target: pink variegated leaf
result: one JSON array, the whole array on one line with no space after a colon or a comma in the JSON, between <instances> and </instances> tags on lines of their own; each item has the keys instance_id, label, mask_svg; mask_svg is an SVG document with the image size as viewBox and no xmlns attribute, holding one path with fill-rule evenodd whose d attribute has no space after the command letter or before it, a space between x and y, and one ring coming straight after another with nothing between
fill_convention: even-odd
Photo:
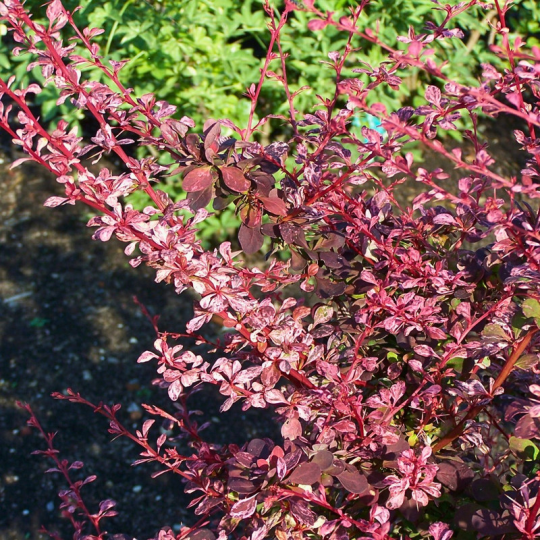
<instances>
[{"instance_id":1,"label":"pink variegated leaf","mask_svg":"<svg viewBox=\"0 0 540 540\"><path fill-rule=\"evenodd\" d=\"M158 355L150 351L144 351L139 357L137 361L139 363L144 363L152 360L158 358Z\"/></svg>"},{"instance_id":2,"label":"pink variegated leaf","mask_svg":"<svg viewBox=\"0 0 540 540\"><path fill-rule=\"evenodd\" d=\"M292 418L288 418L290 419L286 420L281 429L282 436L286 439L293 440L301 436L302 432L302 428L301 424L298 419Z\"/></svg>"},{"instance_id":3,"label":"pink variegated leaf","mask_svg":"<svg viewBox=\"0 0 540 540\"><path fill-rule=\"evenodd\" d=\"M142 428L142 433L143 437L146 437L151 427L155 422L155 420L153 419L149 419L144 422Z\"/></svg>"},{"instance_id":4,"label":"pink variegated leaf","mask_svg":"<svg viewBox=\"0 0 540 540\"><path fill-rule=\"evenodd\" d=\"M292 515L295 519L301 523L306 526L312 526L316 521L318 516L314 511L310 509L308 503L302 500L294 501L291 502L290 506L290 510Z\"/></svg>"},{"instance_id":5,"label":"pink variegated leaf","mask_svg":"<svg viewBox=\"0 0 540 540\"><path fill-rule=\"evenodd\" d=\"M53 196L51 197L50 197L45 201L44 206L52 208L65 204L70 202L70 199L61 197Z\"/></svg>"},{"instance_id":6,"label":"pink variegated leaf","mask_svg":"<svg viewBox=\"0 0 540 540\"><path fill-rule=\"evenodd\" d=\"M172 382L168 388L168 394L171 400L173 401L177 401L181 394L183 390L182 382L178 379L173 382Z\"/></svg>"},{"instance_id":7,"label":"pink variegated leaf","mask_svg":"<svg viewBox=\"0 0 540 540\"><path fill-rule=\"evenodd\" d=\"M60 16L64 12L63 6L61 0L53 0L49 4L46 11L46 15L48 19L51 24L55 22Z\"/></svg>"},{"instance_id":8,"label":"pink variegated leaf","mask_svg":"<svg viewBox=\"0 0 540 540\"><path fill-rule=\"evenodd\" d=\"M255 512L257 504L257 500L256 499L257 495L253 495L253 496L237 501L232 507L229 513L231 517L241 519L246 519L252 516Z\"/></svg>"},{"instance_id":9,"label":"pink variegated leaf","mask_svg":"<svg viewBox=\"0 0 540 540\"><path fill-rule=\"evenodd\" d=\"M441 100L441 92L439 88L435 86L431 85L429 85L426 89L425 93L425 97L428 102L438 107L440 106Z\"/></svg>"},{"instance_id":10,"label":"pink variegated leaf","mask_svg":"<svg viewBox=\"0 0 540 540\"><path fill-rule=\"evenodd\" d=\"M453 536L453 531L449 528L448 524L441 522L436 522L429 526L429 533L433 536L434 540L448 540Z\"/></svg>"},{"instance_id":11,"label":"pink variegated leaf","mask_svg":"<svg viewBox=\"0 0 540 540\"><path fill-rule=\"evenodd\" d=\"M30 161L33 161L33 158L29 157L22 157L24 158L20 158L12 162L10 169L14 169L15 168L23 163Z\"/></svg>"}]
</instances>

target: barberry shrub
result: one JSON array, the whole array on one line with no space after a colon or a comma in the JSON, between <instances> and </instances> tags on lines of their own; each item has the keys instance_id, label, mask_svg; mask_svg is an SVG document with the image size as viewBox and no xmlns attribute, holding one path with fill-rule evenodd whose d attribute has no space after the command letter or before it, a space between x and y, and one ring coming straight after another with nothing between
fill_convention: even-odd
<instances>
[{"instance_id":1,"label":"barberry shrub","mask_svg":"<svg viewBox=\"0 0 540 540\"><path fill-rule=\"evenodd\" d=\"M90 220L96 240L120 239L133 268L145 263L156 270L156 281L169 283L178 294L191 289L197 299L184 336L156 329L155 351L142 352L138 362L156 362L160 385L177 405L169 411L144 404L148 418L134 434L122 425L118 405L93 405L72 389L56 398L90 406L109 419L112 435L128 437L142 447L139 463L155 462L184 480L198 519L176 533L165 527L156 539L347 539L507 537L531 540L540 537L539 453L540 425L540 214L532 205L540 196L540 49L528 50L524 39L508 40L508 5L498 0L432 6L445 14L442 25L426 22L426 32L402 37L399 51L381 43L375 31L356 25L367 0L342 16L318 11L313 0L287 1L280 11L265 3L271 38L259 81L247 90L251 114L242 128L227 120L207 120L198 134L190 117L175 118L176 108L147 94L137 97L118 78L124 62L106 61L92 41L100 29L78 29L60 0L47 2L47 27L35 23L19 0L2 0L0 14L21 51L33 55L47 82L61 88L61 97L94 116L100 128L88 145L62 121L48 134L30 108L29 98L40 91L38 84L16 89L13 78L1 82L0 124L20 147L33 159L55 175L66 193L47 199L46 206L83 203L100 214ZM335 94L319 97L309 113L295 110L296 95L287 83L287 59L280 46L280 30L298 10L310 13L309 29L316 32L333 25L348 36L344 51L330 53L324 64L336 74ZM455 20L474 4L497 11L495 52L508 63L504 73L484 63L475 87L449 80L435 58L433 44L463 37ZM247 440L243 446L212 444L190 414L189 396L207 385L218 386L224 416L234 403L265 410L280 424L282 440ZM73 523L76 538L105 538L102 519L115 515L114 502L106 498L96 512L86 507L80 491L87 480L74 480L71 471L82 464L64 462L28 405L23 405L48 446L41 452L54 461L70 487L60 492L64 513ZM496 120L510 114L522 127L512 134L529 157L525 168L508 178L496 172L492 155L476 128L479 110ZM257 141L262 126L276 116L254 120L261 89L268 77L281 83L290 114L276 118L289 129L290 139L263 145ZM368 98L376 87L400 88L403 72L410 68L424 72L431 82L425 89L425 105L390 111ZM232 203L241 218L237 252L229 241L214 251L204 251L197 237L198 224ZM447 147L439 140L463 115L470 118L475 129L464 134L471 141L471 156ZM418 141L440 156L441 167L431 171L416 165L407 145ZM380 45L388 54L382 66L367 66L357 48L360 37ZM380 119L384 134L364 126L360 137L348 128L352 116L362 110ZM166 175L181 175L186 199L174 201L157 187ZM126 171L91 173L87 165L108 153L116 154ZM124 199L136 190L144 191L154 203L137 212ZM409 179L425 189L406 205L397 195ZM81 64L101 69L110 85L84 79ZM200 329L218 317L226 331L213 338ZM152 156L135 160L129 149L136 144L151 147ZM188 336L208 348L204 356L184 347ZM446 180L452 165L460 175L454 186ZM167 423L167 431L158 433L156 418ZM61 30L74 32L68 43L62 42ZM369 76L365 85L353 73Z\"/></svg>"}]
</instances>

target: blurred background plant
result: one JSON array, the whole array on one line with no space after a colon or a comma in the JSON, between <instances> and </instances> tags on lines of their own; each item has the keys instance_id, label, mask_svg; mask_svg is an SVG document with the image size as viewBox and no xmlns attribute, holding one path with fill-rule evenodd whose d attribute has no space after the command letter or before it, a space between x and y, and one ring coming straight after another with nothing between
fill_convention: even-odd
<instances>
[{"instance_id":1,"label":"blurred background plant","mask_svg":"<svg viewBox=\"0 0 540 540\"><path fill-rule=\"evenodd\" d=\"M228 118L239 125L246 122L249 111L248 101L241 97L250 84L257 81L268 42L267 18L262 8L263 0L114 0L94 1L68 0L65 5L72 10L81 2L76 18L78 25L104 28L106 32L97 38L103 56L116 60L131 59L122 72L123 80L129 81L137 95L153 92L157 97L178 106L181 113L193 117L199 127L207 118ZM284 30L282 43L285 52L293 52L287 75L293 91L305 85L311 87L298 97L298 109L306 111L314 102L314 94L327 95L334 89L333 71L320 64L331 50L340 50L345 44L345 35L330 26L314 33L306 27L312 15L296 11ZM489 48L494 39L487 29L496 11L477 6L458 17L458 23L465 35L464 40L444 40L444 55L447 59L446 74L465 83L475 80L481 62L499 63ZM444 15L431 0L373 0L364 11L360 26L374 31L379 30L382 41L398 48L403 46L395 37L407 34L410 25L420 34L426 16L440 23ZM533 36L531 45L539 45L540 8L536 0L516 0L510 23L512 32ZM35 99L44 120L82 119L66 105L56 106L58 90L52 84ZM26 80L42 78L38 68L26 74L28 59L24 56L9 60L10 35L1 27L2 43L0 47L0 68ZM394 109L405 104L414 105L419 74L413 71L406 74L409 95L377 89L373 98ZM278 113L287 111L284 97L278 84L264 88L258 114L276 113L275 102L283 102ZM360 60L376 66L384 57L383 50L368 42L361 42L359 52L350 56L349 68L357 67ZM339 11L356 4L356 0L318 0L315 5L322 11ZM26 4L35 14L44 13L43 0L27 0ZM281 129L279 123L274 123L272 137ZM90 75L93 80L103 78L100 73L94 72Z\"/></svg>"},{"instance_id":2,"label":"blurred background plant","mask_svg":"<svg viewBox=\"0 0 540 540\"><path fill-rule=\"evenodd\" d=\"M76 16L78 25L103 28L106 32L97 38L103 56L118 61L131 58L122 71L122 80L128 81L137 96L150 93L178 107L180 113L194 118L199 131L207 118L227 118L239 126L246 124L249 113L249 101L242 96L250 85L257 82L268 42L267 17L263 9L263 0L105 0L95 1L67 0L64 5L71 10L82 4ZM326 60L329 52L344 49L346 35L329 26L313 33L306 25L313 15L295 10L282 35L283 52L293 52L286 73L292 91L308 86L295 101L298 110L309 111L315 102L315 94L331 96L335 87L334 72L320 62ZM477 6L458 17L457 22L464 34L464 40L445 40L436 44L447 61L446 75L467 84L474 82L483 62L499 65L499 60L491 50L495 32L489 33L489 25L496 12L488 8ZM440 23L445 15L431 0L373 0L364 11L360 26L380 33L382 41L397 48L405 48L396 38L414 28L417 34L422 32L422 22L426 17ZM417 105L424 102L417 90L426 75L411 69L400 74L407 82L405 93L391 90L388 85L381 85L370 95L371 99L383 103L390 111L405 105ZM88 123L80 111L65 104L57 106L58 90L49 84L42 93L36 96L34 104L46 124L62 118L92 132L93 125ZM536 0L516 0L510 23L512 32L533 36L531 45L539 45L540 9ZM8 58L11 37L0 24L0 71L12 72L25 84L32 80L43 81L39 68L27 73L28 57ZM287 104L281 85L277 83L264 86L259 102L258 115L286 114ZM363 78L367 83L367 76L351 72L361 61L377 66L385 57L380 47L364 41L353 45L362 48L349 57L346 75ZM228 220L237 220L228 210L203 236L210 243L214 237L217 243L225 240ZM260 142L283 139L289 135L278 119L265 124ZM354 0L317 0L316 5L320 11L340 11L358 3ZM183 196L177 179L169 179L160 187L176 198ZM350 129L359 135L362 125L378 128L366 115L354 119ZM26 4L40 23L40 14L44 15L43 0L27 0ZM102 80L102 73L87 68L88 79ZM146 202L139 193L131 203L141 208ZM279 67L276 63L272 68L279 75ZM463 127L452 134L457 138Z\"/></svg>"}]
</instances>

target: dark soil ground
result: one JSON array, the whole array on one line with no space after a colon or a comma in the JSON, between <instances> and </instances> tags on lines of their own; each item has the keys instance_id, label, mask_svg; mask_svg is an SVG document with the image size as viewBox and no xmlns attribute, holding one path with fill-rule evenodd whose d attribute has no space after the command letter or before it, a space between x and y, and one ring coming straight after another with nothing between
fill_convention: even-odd
<instances>
[{"instance_id":1,"label":"dark soil ground","mask_svg":"<svg viewBox=\"0 0 540 540\"><path fill-rule=\"evenodd\" d=\"M98 480L84 488L92 510L101 499L115 499L120 516L108 521L107 530L112 533L122 533L142 539L151 537L164 525L176 527L193 519L180 479L167 474L151 480L152 466L130 466L138 456L137 448L127 440L110 441L106 420L81 406L53 400L50 393L72 387L92 402L121 403L126 426L138 427L145 418L140 403L157 403L171 410L171 402L151 382L155 377L155 365L135 363L139 354L152 347L154 335L152 327L133 300L135 294L153 314L161 314L160 329L182 332L191 310L189 297L177 297L169 286L154 284L152 272L145 268L131 269L119 243L102 243L91 240L91 230L85 227L84 209L67 206L52 210L43 207L43 202L53 193L60 194L59 186L38 167L30 165L10 171L8 166L14 158L5 144L0 155L0 461L0 538L12 540L40 538L40 525L59 530L67 540L73 532L59 515L57 491L66 486L58 474L43 474L52 464L41 456L31 456L32 450L43 449L44 441L26 425L27 416L16 405L16 400L30 403L47 431L58 431L56 444L66 459L84 461L84 475L97 474ZM202 392L193 397L193 407L203 410L202 421L213 421L207 439L217 442L243 442L252 438L276 434L269 417L234 410L221 420L219 416L220 395Z\"/></svg>"},{"instance_id":2,"label":"dark soil ground","mask_svg":"<svg viewBox=\"0 0 540 540\"><path fill-rule=\"evenodd\" d=\"M112 241L105 244L91 240L91 231L85 227L84 209L69 206L51 210L41 206L48 196L60 193L58 185L38 168L30 165L9 171L9 163L16 158L5 139L0 157L0 461L0 540L40 539L40 525L59 530L65 539L71 538L71 530L59 516L57 491L66 485L56 474L43 474L51 464L40 456L32 456L31 451L43 448L43 440L25 425L26 415L15 405L18 400L30 403L47 430L59 432L56 443L65 458L85 461L84 474L97 474L98 480L85 488L91 508L95 509L100 499L110 498L117 501L120 515L110 520L107 528L110 533L122 533L142 539L152 537L161 526L177 527L192 520L180 480L168 474L151 480L152 466L131 467L138 455L135 446L126 440L110 441L106 420L79 406L53 400L49 394L71 387L92 401L123 404L122 419L135 428L145 420L139 405L143 402L160 404L170 409L171 405L162 392L150 384L155 375L153 364L136 364L137 355L151 347L154 338L151 326L132 299L135 294L152 312L162 314L160 326L168 331L182 331L191 309L189 298L176 296L170 287L154 284L152 273L146 268L131 269L119 243ZM252 438L275 434L276 429L267 415L232 411L220 418L218 412L220 396L202 391L193 398L194 406L203 410L203 421L213 421L207 440L241 443ZM502 164L501 174L518 173L516 146L500 136L510 128L493 125L486 132L492 151ZM432 156L426 164L429 169L442 165ZM410 200L415 194L411 190L406 198Z\"/></svg>"}]
</instances>

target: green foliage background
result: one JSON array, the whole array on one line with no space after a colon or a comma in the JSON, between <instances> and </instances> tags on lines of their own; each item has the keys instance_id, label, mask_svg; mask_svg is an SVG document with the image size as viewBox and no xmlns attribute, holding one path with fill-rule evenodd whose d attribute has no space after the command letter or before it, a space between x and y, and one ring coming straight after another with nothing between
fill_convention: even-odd
<instances>
[{"instance_id":1,"label":"green foliage background","mask_svg":"<svg viewBox=\"0 0 540 540\"><path fill-rule=\"evenodd\" d=\"M152 92L158 97L178 106L181 113L193 117L199 126L205 118L228 118L240 125L246 122L250 104L241 96L250 84L257 81L269 38L267 19L260 0L96 0L84 2L76 17L78 25L105 28L105 33L97 38L104 56L116 60L131 59L122 72L122 79L134 88L136 95ZM315 94L332 95L334 81L332 71L320 64L330 51L342 49L347 36L330 27L316 33L307 30L307 22L314 16L296 11L282 34L283 49L290 54L288 73L293 89L308 85L313 89L300 95L297 101L298 110L308 110L315 102ZM490 37L485 9L476 8L458 18L458 23L467 36L463 42L453 39L436 46L443 48L443 55L448 61L447 74L464 82L474 80L480 62L498 62L488 49ZM393 46L404 47L395 38L406 34L410 25L419 33L425 19L440 21L443 15L430 0L372 0L361 20L361 27L375 29L379 26L382 40ZM526 35L536 34L532 44L538 44L540 9L536 0L518 0L510 19L512 30ZM51 84L37 99L43 119L50 120L58 118L75 119L79 113L68 105L56 106L56 90ZM398 94L390 89L379 90L373 97L391 108L414 101L419 75L412 70L407 77L407 87ZM26 75L27 60L24 56L9 60L9 35L4 35L0 49L0 70L14 73L19 77L42 79L38 69ZM259 114L286 112L284 93L276 82L265 86L260 104ZM349 68L358 67L361 59L375 66L384 59L384 52L378 47L364 42L357 44L363 49L351 56ZM344 12L354 0L319 0L316 4L321 11ZM26 0L37 21L44 16L43 0ZM64 2L68 9L74 9L79 1L69 0ZM92 73L93 78L102 79L101 73ZM279 131L279 126L274 123L273 129Z\"/></svg>"},{"instance_id":2,"label":"green foliage background","mask_svg":"<svg viewBox=\"0 0 540 540\"><path fill-rule=\"evenodd\" d=\"M250 102L242 95L251 83L257 83L269 40L268 20L260 0L65 0L66 9L73 10L80 2L83 8L75 14L78 26L103 28L106 32L96 38L105 59L130 60L121 73L122 82L135 89L135 95L150 93L177 106L180 114L193 117L199 130L207 118L227 118L242 127L248 119ZM308 113L317 102L315 94L331 97L335 87L333 71L321 63L331 51L343 49L348 36L332 27L316 32L309 31L306 24L314 15L294 11L282 34L282 48L291 55L288 60L288 77L292 91L304 86L312 88L300 94L295 103L298 110ZM489 49L492 38L488 21L496 10L476 7L459 16L455 22L465 33L465 40L453 39L435 43L439 57L448 60L445 71L448 76L464 83L474 83L482 62L499 65L498 59ZM407 34L410 26L422 34L424 21L433 20L440 23L444 15L431 0L372 0L362 15L360 27L379 31L382 41L397 48L405 48L395 37ZM425 75L411 69L403 75L406 81L398 93L383 84L371 93L371 99L384 103L390 111L405 104L416 105L422 104ZM517 0L509 19L512 32L530 36L529 45L539 45L540 9L537 0ZM68 104L56 105L58 92L54 85L49 85L35 98L44 122L56 121L60 118L73 122L83 121L82 113ZM39 68L27 73L27 56L15 58L8 55L12 44L5 27L0 26L0 73L15 73L20 81L27 84L31 79L43 81ZM286 113L288 108L283 89L276 81L268 81L263 88L258 110L259 115ZM360 50L350 55L345 74L356 77L350 70L361 66L361 60L377 67L385 58L384 51L368 42L357 40L354 44ZM204 222L201 235L207 242L223 240L236 221L231 210ZM315 5L321 10L345 14L348 7L356 4L355 0L318 0ZM262 143L286 137L278 120L266 124ZM26 4L34 14L34 20L42 21L44 16L43 0L27 0ZM176 198L182 194L178 181L159 186ZM103 73L86 67L87 75L95 80L103 80ZM369 122L370 118L357 118L351 130ZM143 207L145 201L136 199L130 202ZM279 73L280 67L276 62L270 68ZM274 3L278 9L283 7L280 1ZM448 0L454 6L458 0Z\"/></svg>"}]
</instances>

